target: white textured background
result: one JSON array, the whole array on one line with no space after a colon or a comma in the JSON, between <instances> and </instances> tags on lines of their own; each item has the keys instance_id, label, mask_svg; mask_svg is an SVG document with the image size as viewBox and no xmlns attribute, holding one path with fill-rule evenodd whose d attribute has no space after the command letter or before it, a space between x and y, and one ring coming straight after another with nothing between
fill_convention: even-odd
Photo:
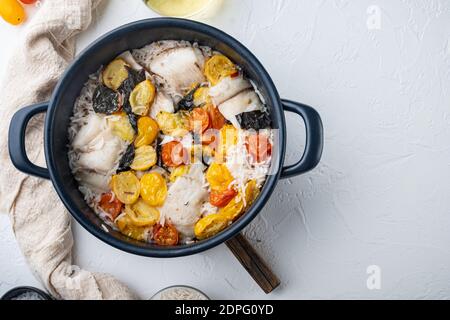
<instances>
[{"instance_id":1,"label":"white textured background","mask_svg":"<svg viewBox=\"0 0 450 320\"><path fill-rule=\"evenodd\" d=\"M226 0L223 9L209 23L235 36L253 51L272 75L281 95L316 107L322 116L326 134L323 158L319 167L304 176L280 182L268 205L245 232L282 280L282 287L266 297L224 245L195 256L168 260L145 258L123 253L104 244L73 223L76 242L74 261L91 270L109 272L124 281L145 299L160 289L173 284L188 284L202 289L213 298L245 299L250 298L450 298L450 0L427 0L322 0ZM39 285L30 272L17 247L6 216L0 214L0 294L17 285ZM107 0L97 13L98 21L79 38L79 50L102 34L127 22L155 15L139 1ZM24 29L12 27L0 21L0 76L11 48ZM298 119L289 116L288 162L295 160L302 152L296 142L304 137L303 126ZM382 270L381 290L368 290L366 269L369 265L378 265ZM380 26L370 23L375 11L368 10L372 4L380 10Z\"/></svg>"}]
</instances>

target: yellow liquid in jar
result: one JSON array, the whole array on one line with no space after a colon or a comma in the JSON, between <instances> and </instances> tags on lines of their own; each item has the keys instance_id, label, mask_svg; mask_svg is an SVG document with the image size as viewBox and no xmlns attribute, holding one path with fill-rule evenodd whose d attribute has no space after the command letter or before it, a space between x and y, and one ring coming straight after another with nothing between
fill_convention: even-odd
<instances>
[{"instance_id":1,"label":"yellow liquid in jar","mask_svg":"<svg viewBox=\"0 0 450 320\"><path fill-rule=\"evenodd\" d=\"M177 17L188 17L197 14L211 4L210 3L218 0L146 0L147 5L152 9L161 15Z\"/></svg>"}]
</instances>

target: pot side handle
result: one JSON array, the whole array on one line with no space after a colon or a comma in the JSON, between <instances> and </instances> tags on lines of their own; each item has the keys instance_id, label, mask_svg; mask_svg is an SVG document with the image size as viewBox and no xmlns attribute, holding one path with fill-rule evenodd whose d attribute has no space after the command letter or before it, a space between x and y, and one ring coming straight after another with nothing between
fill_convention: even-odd
<instances>
[{"instance_id":1,"label":"pot side handle","mask_svg":"<svg viewBox=\"0 0 450 320\"><path fill-rule=\"evenodd\" d=\"M13 115L9 128L8 139L8 145L10 158L13 164L18 170L30 175L36 176L41 178L50 179L49 172L47 168L40 167L32 163L29 159L26 153L25 142L25 137L26 129L31 118L37 114L46 112L48 108L48 102L37 104L22 108Z\"/></svg>"},{"instance_id":2,"label":"pot side handle","mask_svg":"<svg viewBox=\"0 0 450 320\"><path fill-rule=\"evenodd\" d=\"M282 103L284 110L295 113L301 116L305 123L306 133L306 140L305 149L302 158L294 164L282 167L281 176L282 179L299 175L311 170L319 163L322 154L323 146L323 127L321 119L317 111L311 107L297 102L283 99Z\"/></svg>"}]
</instances>

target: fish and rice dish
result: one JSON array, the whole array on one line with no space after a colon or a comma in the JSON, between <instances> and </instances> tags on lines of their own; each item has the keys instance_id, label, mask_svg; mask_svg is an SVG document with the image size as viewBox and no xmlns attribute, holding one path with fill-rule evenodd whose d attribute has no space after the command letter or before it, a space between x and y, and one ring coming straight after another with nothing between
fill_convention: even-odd
<instances>
[{"instance_id":1,"label":"fish and rice dish","mask_svg":"<svg viewBox=\"0 0 450 320\"><path fill-rule=\"evenodd\" d=\"M88 78L75 103L68 132L69 138L69 161L72 172L87 203L105 223L131 238L163 246L171 246L204 240L222 231L246 212L259 193L270 170L273 140L272 122L263 97L251 80L247 78L241 68L224 55L209 48L185 41L157 41L142 48L124 52Z\"/></svg>"}]
</instances>

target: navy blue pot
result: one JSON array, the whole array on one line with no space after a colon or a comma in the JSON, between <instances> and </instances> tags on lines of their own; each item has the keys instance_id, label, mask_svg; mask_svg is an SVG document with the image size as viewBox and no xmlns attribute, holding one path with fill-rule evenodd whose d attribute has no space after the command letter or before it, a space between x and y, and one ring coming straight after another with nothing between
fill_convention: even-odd
<instances>
[{"instance_id":1,"label":"navy blue pot","mask_svg":"<svg viewBox=\"0 0 450 320\"><path fill-rule=\"evenodd\" d=\"M98 238L119 249L139 255L157 257L174 257L194 254L206 250L226 241L234 236L253 220L262 209L272 193L279 179L296 176L313 169L319 162L323 146L323 132L321 120L317 112L309 106L286 100L281 100L270 77L262 65L250 51L235 39L223 32L208 25L182 19L160 18L138 21L122 26L108 33L93 43L77 57L61 78L49 102L23 108L14 115L11 122L9 134L9 151L12 162L19 170L31 175L51 180L62 201L73 216L81 225ZM67 130L75 101L89 75L124 51L142 47L154 41L171 39L176 40L187 40L211 47L225 54L241 66L249 77L254 81L265 98L270 110L274 125L280 131L274 142L273 155L275 174L269 176L258 198L249 210L228 228L212 238L192 244L169 247L162 247L133 240L109 228L108 233L101 228L102 222L85 202L71 173L68 161L67 151L68 137ZM304 120L306 129L306 147L302 158L293 165L283 166L286 140L285 111L296 113ZM45 151L47 168L38 167L30 162L25 151L25 132L28 122L32 116L46 111L45 132Z\"/></svg>"}]
</instances>

